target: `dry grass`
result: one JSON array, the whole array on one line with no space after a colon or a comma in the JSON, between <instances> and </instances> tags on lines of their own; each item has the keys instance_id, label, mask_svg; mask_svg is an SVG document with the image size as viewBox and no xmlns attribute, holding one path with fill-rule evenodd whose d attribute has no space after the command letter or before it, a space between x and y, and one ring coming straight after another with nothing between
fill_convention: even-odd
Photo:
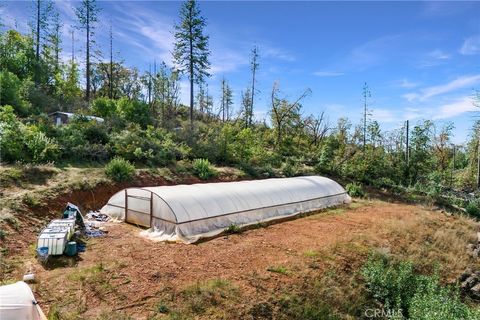
<instances>
[{"instance_id":1,"label":"dry grass","mask_svg":"<svg viewBox=\"0 0 480 320\"><path fill-rule=\"evenodd\" d=\"M452 281L469 265L480 265L469 256L466 250L466 245L474 241L479 224L472 219L463 216L449 217L438 212L434 212L424 209L418 208L413 217L409 219L399 219L397 218L389 220L381 226L378 226L378 233L385 239L389 239L385 243L390 250L392 254L400 260L411 260L422 270L427 272L432 270L432 268L438 267L443 276L445 281Z\"/></svg>"}]
</instances>

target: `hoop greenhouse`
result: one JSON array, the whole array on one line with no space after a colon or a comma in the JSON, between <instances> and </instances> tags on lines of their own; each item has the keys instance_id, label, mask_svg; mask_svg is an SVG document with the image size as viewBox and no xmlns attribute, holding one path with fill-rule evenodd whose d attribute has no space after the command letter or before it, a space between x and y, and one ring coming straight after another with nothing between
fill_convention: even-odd
<instances>
[{"instance_id":1,"label":"hoop greenhouse","mask_svg":"<svg viewBox=\"0 0 480 320\"><path fill-rule=\"evenodd\" d=\"M293 216L302 213L350 202L350 198L344 189L336 182L328 178L316 176L304 176L306 177L283 178L249 181L213 183L124 189L112 196L101 212L130 223L150 228L146 233L149 237L162 241L179 241L191 244L201 238L214 236L222 232L231 225L242 227L249 225Z\"/></svg>"}]
</instances>

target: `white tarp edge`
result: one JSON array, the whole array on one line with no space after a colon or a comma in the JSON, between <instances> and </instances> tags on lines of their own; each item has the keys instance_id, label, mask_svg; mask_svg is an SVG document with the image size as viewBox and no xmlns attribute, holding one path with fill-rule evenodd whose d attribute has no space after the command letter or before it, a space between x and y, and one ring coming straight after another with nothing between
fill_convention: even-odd
<instances>
[{"instance_id":1,"label":"white tarp edge","mask_svg":"<svg viewBox=\"0 0 480 320\"><path fill-rule=\"evenodd\" d=\"M2 286L0 286L0 320L43 320L42 316L30 287L24 281L20 281L13 284Z\"/></svg>"}]
</instances>

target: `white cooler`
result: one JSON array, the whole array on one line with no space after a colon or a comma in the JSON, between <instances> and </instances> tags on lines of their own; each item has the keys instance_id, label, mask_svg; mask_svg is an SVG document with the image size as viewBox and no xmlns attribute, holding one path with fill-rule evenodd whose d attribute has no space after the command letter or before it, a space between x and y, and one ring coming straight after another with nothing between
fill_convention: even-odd
<instances>
[{"instance_id":1,"label":"white cooler","mask_svg":"<svg viewBox=\"0 0 480 320\"><path fill-rule=\"evenodd\" d=\"M43 247L48 247L48 255L62 255L65 250L68 241L67 237L68 233L68 229L60 230L55 231L54 229L47 228L41 233L38 239L37 246L38 248Z\"/></svg>"}]
</instances>

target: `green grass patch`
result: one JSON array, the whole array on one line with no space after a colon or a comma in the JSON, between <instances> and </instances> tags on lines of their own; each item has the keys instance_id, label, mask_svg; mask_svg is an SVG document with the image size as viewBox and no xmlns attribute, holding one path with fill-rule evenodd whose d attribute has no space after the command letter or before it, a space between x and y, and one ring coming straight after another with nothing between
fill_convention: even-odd
<instances>
[{"instance_id":1,"label":"green grass patch","mask_svg":"<svg viewBox=\"0 0 480 320\"><path fill-rule=\"evenodd\" d=\"M309 251L306 251L302 254L306 257L318 257L319 255L320 254L316 251L312 250L307 250Z\"/></svg>"},{"instance_id":2,"label":"green grass patch","mask_svg":"<svg viewBox=\"0 0 480 320\"><path fill-rule=\"evenodd\" d=\"M41 205L42 203L40 198L37 194L32 192L27 192L29 193L25 193L22 198L22 203L29 207L36 207Z\"/></svg>"},{"instance_id":3,"label":"green grass patch","mask_svg":"<svg viewBox=\"0 0 480 320\"><path fill-rule=\"evenodd\" d=\"M193 285L186 288L180 292L176 299L178 299L180 308L172 310L167 306L170 319L191 319L196 316L207 314L217 314L222 313L226 305L237 302L239 290L230 281L222 279L214 279L203 282L198 282Z\"/></svg>"},{"instance_id":4,"label":"green grass patch","mask_svg":"<svg viewBox=\"0 0 480 320\"><path fill-rule=\"evenodd\" d=\"M267 268L267 271L277 273L286 275L290 273L290 272L286 267L282 266L272 266Z\"/></svg>"}]
</instances>

